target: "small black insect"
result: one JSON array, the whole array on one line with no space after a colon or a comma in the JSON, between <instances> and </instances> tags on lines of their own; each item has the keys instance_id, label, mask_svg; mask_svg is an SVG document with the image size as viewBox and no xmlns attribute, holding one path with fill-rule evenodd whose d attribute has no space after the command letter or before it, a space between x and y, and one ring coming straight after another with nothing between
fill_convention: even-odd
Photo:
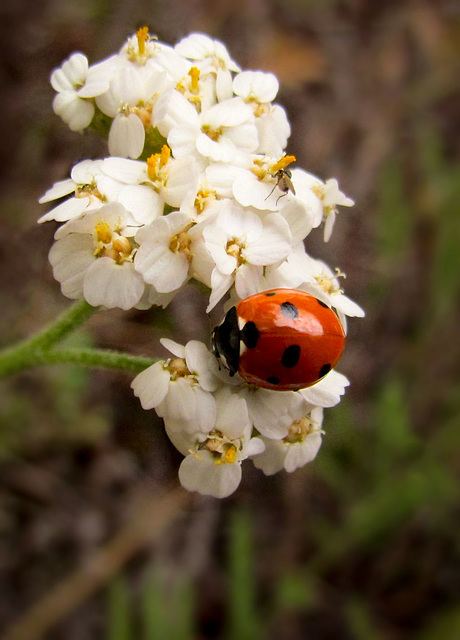
<instances>
[{"instance_id":1,"label":"small black insect","mask_svg":"<svg viewBox=\"0 0 460 640\"><path fill-rule=\"evenodd\" d=\"M270 197L276 188L279 188L283 193L277 198L276 204L277 206L279 199L287 195L289 191L294 195L296 195L295 189L291 179L292 177L292 172L288 169L283 169L278 170L275 174L272 174L272 177L276 178L277 182L269 194L266 199Z\"/></svg>"}]
</instances>

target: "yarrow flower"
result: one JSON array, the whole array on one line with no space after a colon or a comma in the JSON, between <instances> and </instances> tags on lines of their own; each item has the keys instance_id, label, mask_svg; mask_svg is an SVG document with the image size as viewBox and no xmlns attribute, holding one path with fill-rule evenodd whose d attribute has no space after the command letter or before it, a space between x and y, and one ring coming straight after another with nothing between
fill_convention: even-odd
<instances>
[{"instance_id":1,"label":"yarrow flower","mask_svg":"<svg viewBox=\"0 0 460 640\"><path fill-rule=\"evenodd\" d=\"M225 299L227 307L253 294L275 288L296 289L310 294L335 311L345 329L347 316L363 317L364 311L343 293L343 274L306 253L305 239L322 224L324 241L330 240L339 207L355 203L340 190L335 177L324 181L294 165L297 159L286 152L291 129L284 107L275 103L280 84L273 73L240 69L223 44L201 33L192 33L172 47L158 41L145 26L129 37L118 53L92 66L81 52L72 54L50 77L56 94L52 108L72 130L82 132L90 126L108 136L107 157L79 162L39 200L53 206L38 222L53 221L58 225L49 259L64 296L107 308L146 309L153 305L167 306L191 279L209 289L208 312ZM164 421L166 433L184 457L178 477L186 489L222 498L238 488L247 459L268 475L283 470L290 472L314 459L322 442L323 409L338 404L348 384L347 378L333 369L313 386L297 391L261 389L222 369L206 345L193 340L183 346L165 338L161 343L171 354L139 374L131 384L144 409L154 409Z\"/></svg>"}]
</instances>

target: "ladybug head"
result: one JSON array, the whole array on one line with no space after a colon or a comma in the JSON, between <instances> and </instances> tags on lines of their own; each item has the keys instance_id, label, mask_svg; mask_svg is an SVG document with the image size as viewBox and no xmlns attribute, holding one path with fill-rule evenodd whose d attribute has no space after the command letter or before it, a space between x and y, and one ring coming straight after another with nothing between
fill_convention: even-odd
<instances>
[{"instance_id":1,"label":"ladybug head","mask_svg":"<svg viewBox=\"0 0 460 640\"><path fill-rule=\"evenodd\" d=\"M239 363L240 337L239 333L237 311L235 305L227 313L222 323L213 329L212 336L212 349L214 354L218 359L222 360L224 365L228 368L232 377L238 371Z\"/></svg>"}]
</instances>

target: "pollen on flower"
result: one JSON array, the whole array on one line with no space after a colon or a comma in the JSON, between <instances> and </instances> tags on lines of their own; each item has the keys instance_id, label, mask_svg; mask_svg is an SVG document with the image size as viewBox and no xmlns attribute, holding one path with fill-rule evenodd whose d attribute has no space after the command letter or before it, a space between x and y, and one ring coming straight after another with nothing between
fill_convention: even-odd
<instances>
[{"instance_id":1,"label":"pollen on flower","mask_svg":"<svg viewBox=\"0 0 460 640\"><path fill-rule=\"evenodd\" d=\"M143 27L139 28L136 34L137 39L138 43L139 53L141 55L145 55L145 44L149 37L148 29L147 25Z\"/></svg>"},{"instance_id":2,"label":"pollen on flower","mask_svg":"<svg viewBox=\"0 0 460 640\"><path fill-rule=\"evenodd\" d=\"M95 229L96 233L97 241L101 243L106 244L110 243L112 239L112 231L109 224L104 221L99 221L96 225Z\"/></svg>"},{"instance_id":3,"label":"pollen on flower","mask_svg":"<svg viewBox=\"0 0 460 640\"><path fill-rule=\"evenodd\" d=\"M135 37L129 40L126 52L128 58L131 62L135 62L140 65L144 65L148 58L154 55L157 47L155 45L153 41L157 39L156 37L149 34L148 27L144 26L137 30Z\"/></svg>"},{"instance_id":4,"label":"pollen on flower","mask_svg":"<svg viewBox=\"0 0 460 640\"><path fill-rule=\"evenodd\" d=\"M170 158L171 152L171 148L167 145L163 145L160 153L153 154L147 158L147 173L149 178L154 182L159 182L163 185L165 181L165 178L161 170L166 166Z\"/></svg>"},{"instance_id":5,"label":"pollen on flower","mask_svg":"<svg viewBox=\"0 0 460 640\"><path fill-rule=\"evenodd\" d=\"M231 444L228 448L225 454L225 462L228 463L234 463L236 459L237 450L235 446L236 445Z\"/></svg>"},{"instance_id":6,"label":"pollen on flower","mask_svg":"<svg viewBox=\"0 0 460 640\"><path fill-rule=\"evenodd\" d=\"M163 145L161 150L160 157L160 166L162 167L166 165L170 158L171 152L171 148L167 145Z\"/></svg>"},{"instance_id":7,"label":"pollen on flower","mask_svg":"<svg viewBox=\"0 0 460 640\"><path fill-rule=\"evenodd\" d=\"M280 160L273 164L270 170L271 173L276 173L281 170L285 169L291 163L296 161L296 157L292 155L284 155Z\"/></svg>"},{"instance_id":8,"label":"pollen on flower","mask_svg":"<svg viewBox=\"0 0 460 640\"><path fill-rule=\"evenodd\" d=\"M195 94L198 93L199 87L200 71L197 67L193 66L188 72L188 76L189 75L191 79L190 86L190 91Z\"/></svg>"}]
</instances>

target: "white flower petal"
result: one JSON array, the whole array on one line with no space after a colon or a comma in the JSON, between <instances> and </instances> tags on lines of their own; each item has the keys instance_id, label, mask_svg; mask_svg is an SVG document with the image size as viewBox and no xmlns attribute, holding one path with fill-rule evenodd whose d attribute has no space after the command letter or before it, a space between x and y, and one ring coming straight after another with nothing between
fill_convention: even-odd
<instances>
[{"instance_id":1,"label":"white flower petal","mask_svg":"<svg viewBox=\"0 0 460 640\"><path fill-rule=\"evenodd\" d=\"M249 425L249 417L247 405L245 400L242 396L230 392L230 389L226 388L216 395L217 406L216 428L220 431L227 437L232 440L240 438Z\"/></svg>"},{"instance_id":2,"label":"white flower petal","mask_svg":"<svg viewBox=\"0 0 460 640\"><path fill-rule=\"evenodd\" d=\"M281 440L275 440L263 438L265 449L261 454L257 455L252 458L255 467L262 470L265 475L273 475L281 471L284 467L285 458L287 453L287 445Z\"/></svg>"},{"instance_id":3,"label":"white flower petal","mask_svg":"<svg viewBox=\"0 0 460 640\"><path fill-rule=\"evenodd\" d=\"M83 293L83 282L87 270L95 260L93 253L94 246L92 237L88 235L78 234L67 236L55 243L52 247L49 254L49 259L53 269L53 275L56 280L61 283L61 288L64 295L72 299L76 299L82 297Z\"/></svg>"},{"instance_id":4,"label":"white flower petal","mask_svg":"<svg viewBox=\"0 0 460 640\"><path fill-rule=\"evenodd\" d=\"M95 112L95 108L93 103L80 98L73 92L63 92L56 95L53 101L53 109L56 114L59 115L72 131L81 131L87 127L91 122Z\"/></svg>"},{"instance_id":5,"label":"white flower petal","mask_svg":"<svg viewBox=\"0 0 460 640\"><path fill-rule=\"evenodd\" d=\"M170 339L166 338L161 338L160 341L163 347L164 347L174 355L179 358L185 359L185 347L174 341Z\"/></svg>"},{"instance_id":6,"label":"white flower petal","mask_svg":"<svg viewBox=\"0 0 460 640\"><path fill-rule=\"evenodd\" d=\"M214 428L216 420L216 401L213 395L195 384L192 388L196 401L196 410L192 426L194 431L198 431L204 433L209 433Z\"/></svg>"},{"instance_id":7,"label":"white flower petal","mask_svg":"<svg viewBox=\"0 0 460 640\"><path fill-rule=\"evenodd\" d=\"M94 306L102 306L108 308L120 308L126 310L133 308L141 299L144 289L144 282L140 274L136 273L133 264L128 262L118 265L110 257L96 259L86 272L83 287L83 294L88 303Z\"/></svg>"},{"instance_id":8,"label":"white flower petal","mask_svg":"<svg viewBox=\"0 0 460 640\"><path fill-rule=\"evenodd\" d=\"M284 467L290 473L312 461L316 456L320 448L322 440L321 432L317 431L308 435L302 443L296 443L288 446Z\"/></svg>"},{"instance_id":9,"label":"white flower petal","mask_svg":"<svg viewBox=\"0 0 460 640\"><path fill-rule=\"evenodd\" d=\"M331 295L331 300L332 304L337 310L348 316L353 317L365 317L365 312L360 306L345 295L341 293Z\"/></svg>"},{"instance_id":10,"label":"white flower petal","mask_svg":"<svg viewBox=\"0 0 460 640\"><path fill-rule=\"evenodd\" d=\"M236 490L240 483L242 474L241 469L241 465L236 463L230 464L216 464L212 454L206 450L202 450L195 455L189 454L182 462L179 469L179 479L182 486L189 491L196 491L204 495L210 495L220 499L229 496Z\"/></svg>"},{"instance_id":11,"label":"white flower petal","mask_svg":"<svg viewBox=\"0 0 460 640\"><path fill-rule=\"evenodd\" d=\"M288 433L289 428L293 421L291 413L294 410L302 403L302 398L297 395L296 392L284 391L272 391L264 389L257 389L248 393L247 399L249 414L255 428L263 435L269 438L278 439L284 438Z\"/></svg>"},{"instance_id":12,"label":"white flower petal","mask_svg":"<svg viewBox=\"0 0 460 640\"><path fill-rule=\"evenodd\" d=\"M332 370L329 374L313 386L300 390L299 393L306 401L313 405L320 407L332 407L339 403L341 397L345 392L345 388L349 385L349 381L344 375Z\"/></svg>"},{"instance_id":13,"label":"white flower petal","mask_svg":"<svg viewBox=\"0 0 460 640\"><path fill-rule=\"evenodd\" d=\"M227 275L223 274L216 268L212 271L211 282L212 291L210 297L208 306L205 312L209 313L221 299L229 289L233 283L234 279L232 275Z\"/></svg>"},{"instance_id":14,"label":"white flower petal","mask_svg":"<svg viewBox=\"0 0 460 640\"><path fill-rule=\"evenodd\" d=\"M291 249L291 236L288 224L280 214L274 213L264 216L263 231L259 238L249 243L244 252L246 259L253 264L265 266L282 260L287 257Z\"/></svg>"},{"instance_id":15,"label":"white flower petal","mask_svg":"<svg viewBox=\"0 0 460 640\"><path fill-rule=\"evenodd\" d=\"M275 75L271 73L267 73L260 71L244 71L235 76L233 82L233 89L236 95L240 96L244 99L257 99L258 102L265 103L272 102L275 98L278 92L279 87L279 83Z\"/></svg>"},{"instance_id":16,"label":"white flower petal","mask_svg":"<svg viewBox=\"0 0 460 640\"><path fill-rule=\"evenodd\" d=\"M136 254L134 263L136 269L148 284L152 284L159 293L167 293L175 290L182 286L188 277L189 263L186 257L183 253L174 253L167 247L147 242L140 246Z\"/></svg>"},{"instance_id":17,"label":"white flower petal","mask_svg":"<svg viewBox=\"0 0 460 640\"><path fill-rule=\"evenodd\" d=\"M250 264L251 263L246 263L239 267L235 275L235 287L238 298L243 299L260 291L263 289L263 267Z\"/></svg>"},{"instance_id":18,"label":"white flower petal","mask_svg":"<svg viewBox=\"0 0 460 640\"><path fill-rule=\"evenodd\" d=\"M125 157L110 157L103 160L102 167L103 172L110 177L126 184L134 185L146 179L147 175L147 166L145 162L136 160L129 159Z\"/></svg>"},{"instance_id":19,"label":"white flower petal","mask_svg":"<svg viewBox=\"0 0 460 640\"><path fill-rule=\"evenodd\" d=\"M51 84L54 90L58 92L67 91L74 88L79 85L84 84L88 70L88 61L85 55L79 52L73 54L62 64L61 68L54 70L51 75Z\"/></svg>"},{"instance_id":20,"label":"white flower petal","mask_svg":"<svg viewBox=\"0 0 460 640\"><path fill-rule=\"evenodd\" d=\"M80 216L85 210L90 202L89 198L69 198L69 199L61 203L39 219L38 222L41 223L46 221L55 220L61 222L74 219Z\"/></svg>"},{"instance_id":21,"label":"white flower petal","mask_svg":"<svg viewBox=\"0 0 460 640\"><path fill-rule=\"evenodd\" d=\"M148 225L159 216L163 214L164 203L158 194L151 187L144 185L138 185L136 186L126 186L120 192L118 200L127 210L131 212L134 218L139 224Z\"/></svg>"},{"instance_id":22,"label":"white flower petal","mask_svg":"<svg viewBox=\"0 0 460 640\"><path fill-rule=\"evenodd\" d=\"M197 374L200 386L206 391L214 391L217 387L218 382L209 367L209 362L212 355L203 343L195 340L192 340L187 343L185 347L185 356L187 367L191 373Z\"/></svg>"},{"instance_id":23,"label":"white flower petal","mask_svg":"<svg viewBox=\"0 0 460 640\"><path fill-rule=\"evenodd\" d=\"M61 198L75 191L75 183L71 178L56 182L52 188L46 191L44 195L39 199L39 203L41 204L49 202L53 200Z\"/></svg>"},{"instance_id":24,"label":"white flower petal","mask_svg":"<svg viewBox=\"0 0 460 640\"><path fill-rule=\"evenodd\" d=\"M149 367L136 376L131 384L135 396L139 398L143 409L150 409L154 408L163 401L168 391L170 379L169 373L163 366L163 360Z\"/></svg>"},{"instance_id":25,"label":"white flower petal","mask_svg":"<svg viewBox=\"0 0 460 640\"><path fill-rule=\"evenodd\" d=\"M177 421L194 422L196 413L196 397L188 380L184 378L179 378L175 381L171 381L168 393L164 401L157 406L156 411L159 416L167 419L171 419Z\"/></svg>"},{"instance_id":26,"label":"white flower petal","mask_svg":"<svg viewBox=\"0 0 460 640\"><path fill-rule=\"evenodd\" d=\"M262 438L255 437L250 439L243 449L242 454L245 458L255 456L261 454L265 449L265 444Z\"/></svg>"},{"instance_id":27,"label":"white flower petal","mask_svg":"<svg viewBox=\"0 0 460 640\"><path fill-rule=\"evenodd\" d=\"M111 126L108 139L109 153L114 156L118 156L136 159L141 155L144 146L145 136L145 131L143 123L136 114L131 113L126 116L122 114L117 115Z\"/></svg>"}]
</instances>

